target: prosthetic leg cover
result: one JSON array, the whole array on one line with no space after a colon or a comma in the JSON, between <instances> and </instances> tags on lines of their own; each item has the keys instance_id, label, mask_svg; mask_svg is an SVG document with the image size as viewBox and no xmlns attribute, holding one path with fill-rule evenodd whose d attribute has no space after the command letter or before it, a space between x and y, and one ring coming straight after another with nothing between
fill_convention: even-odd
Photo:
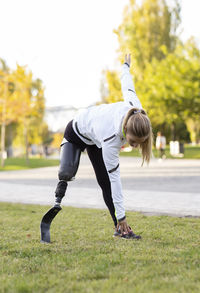
<instances>
[{"instance_id":1,"label":"prosthetic leg cover","mask_svg":"<svg viewBox=\"0 0 200 293\"><path fill-rule=\"evenodd\" d=\"M62 145L61 150L60 164L59 173L59 180L70 181L72 181L77 172L79 164L80 159L81 149L75 144L69 143L71 142L67 142Z\"/></svg>"},{"instance_id":2,"label":"prosthetic leg cover","mask_svg":"<svg viewBox=\"0 0 200 293\"><path fill-rule=\"evenodd\" d=\"M45 242L49 243L50 241L50 226L52 221L58 213L62 208L60 206L62 199L64 196L66 191L67 185L67 181L71 181L76 174L79 164L81 151L79 147L77 145L67 142L61 146L61 153L59 175L59 182L56 189L56 199L55 204L43 217L40 225L41 233L41 242Z\"/></svg>"}]
</instances>

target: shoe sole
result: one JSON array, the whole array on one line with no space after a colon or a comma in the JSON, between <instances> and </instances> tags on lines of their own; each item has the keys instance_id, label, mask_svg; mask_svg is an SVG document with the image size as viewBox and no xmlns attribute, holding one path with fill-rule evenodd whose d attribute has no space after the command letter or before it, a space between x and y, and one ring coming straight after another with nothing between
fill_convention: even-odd
<instances>
[{"instance_id":1,"label":"shoe sole","mask_svg":"<svg viewBox=\"0 0 200 293\"><path fill-rule=\"evenodd\" d=\"M131 237L133 238L129 237L131 238L126 238L119 235L120 236L115 235L117 236L113 235L113 238L118 238L126 240L141 240L142 238L143 237L137 238L135 238Z\"/></svg>"}]
</instances>

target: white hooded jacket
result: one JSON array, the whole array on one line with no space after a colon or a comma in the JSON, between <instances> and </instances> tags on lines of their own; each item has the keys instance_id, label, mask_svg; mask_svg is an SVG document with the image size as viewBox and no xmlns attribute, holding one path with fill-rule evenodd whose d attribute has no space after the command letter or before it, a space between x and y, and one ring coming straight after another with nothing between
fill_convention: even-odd
<instances>
[{"instance_id":1,"label":"white hooded jacket","mask_svg":"<svg viewBox=\"0 0 200 293\"><path fill-rule=\"evenodd\" d=\"M124 101L111 104L104 104L97 106L93 106L86 109L75 117L73 121L73 129L80 138L81 140L90 145L95 144L98 148L102 148L103 159L110 179L113 202L115 207L117 219L122 219L125 215L120 175L119 162L119 152L121 148L126 142L125 138L122 131L122 125L124 117L132 107L142 109L141 104L136 94L132 78L129 70L129 66L126 62L122 67L121 85L123 94Z\"/></svg>"}]
</instances>

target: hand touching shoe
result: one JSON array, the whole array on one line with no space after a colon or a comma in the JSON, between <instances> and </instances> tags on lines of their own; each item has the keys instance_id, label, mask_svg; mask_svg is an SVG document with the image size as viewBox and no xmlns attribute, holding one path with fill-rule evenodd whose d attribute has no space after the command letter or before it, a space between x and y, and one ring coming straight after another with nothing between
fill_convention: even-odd
<instances>
[{"instance_id":1,"label":"hand touching shoe","mask_svg":"<svg viewBox=\"0 0 200 293\"><path fill-rule=\"evenodd\" d=\"M126 220L126 219L121 220L123 221L119 221L117 229L118 228L120 228L121 234L121 235L128 234L131 230L131 229L128 224Z\"/></svg>"},{"instance_id":2,"label":"hand touching shoe","mask_svg":"<svg viewBox=\"0 0 200 293\"><path fill-rule=\"evenodd\" d=\"M123 219L121 222L120 220L115 230L115 232L113 236L116 237L116 236L120 237L124 239L134 239L138 240L142 238L141 237L140 235L136 235L132 230L130 226L127 224L126 219Z\"/></svg>"}]
</instances>

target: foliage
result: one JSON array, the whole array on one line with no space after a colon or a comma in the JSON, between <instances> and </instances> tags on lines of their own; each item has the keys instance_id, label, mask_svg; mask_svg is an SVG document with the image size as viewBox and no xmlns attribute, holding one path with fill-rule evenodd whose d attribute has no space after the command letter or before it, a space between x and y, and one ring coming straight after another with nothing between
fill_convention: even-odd
<instances>
[{"instance_id":1,"label":"foliage","mask_svg":"<svg viewBox=\"0 0 200 293\"><path fill-rule=\"evenodd\" d=\"M127 217L129 222L136 232L142 234L143 239L139 241L132 241L112 238L113 228L110 216L107 210L78 209L65 206L52 223L51 232L52 244L46 245L40 243L39 224L43 215L49 208L40 206L0 203L0 230L1 235L0 242L0 265L1 269L0 282L0 292L7 292L117 292L147 292L151 293L160 292L200 292L200 282L199 271L200 267L199 254L199 237L200 223L198 218L177 218L162 216L146 216L138 213L128 212Z\"/></svg>"},{"instance_id":2,"label":"foliage","mask_svg":"<svg viewBox=\"0 0 200 293\"><path fill-rule=\"evenodd\" d=\"M48 124L47 126L46 122L43 122L40 127L39 132L39 136L40 134L42 144L46 146L49 146L52 142L54 138L53 139L53 135L51 131L49 131Z\"/></svg>"},{"instance_id":3,"label":"foliage","mask_svg":"<svg viewBox=\"0 0 200 293\"><path fill-rule=\"evenodd\" d=\"M176 124L173 124L174 128L172 129L172 125L169 124L165 122L161 124L155 123L154 126L153 131L155 139L156 138L159 131L165 135L168 144L171 140L177 140L183 143L191 143L190 136L190 134L184 121L177 121ZM173 132L171 131L173 130Z\"/></svg>"},{"instance_id":4,"label":"foliage","mask_svg":"<svg viewBox=\"0 0 200 293\"><path fill-rule=\"evenodd\" d=\"M0 114L1 136L1 165L3 168L4 164L5 140L6 138L6 126L17 120L18 114L17 112L19 103L15 95L13 94L14 90L14 79L12 74L9 69L6 65L6 63L2 61L2 59L0 60L2 65L0 71Z\"/></svg>"},{"instance_id":5,"label":"foliage","mask_svg":"<svg viewBox=\"0 0 200 293\"><path fill-rule=\"evenodd\" d=\"M123 60L125 52L130 52L134 57L134 68L136 69L137 77L142 77L142 72L148 63L152 61L153 58L160 60L165 57L163 53L159 48L164 45L167 48L169 52L172 52L176 46L177 36L176 32L180 22L180 6L178 1L174 1L174 7L170 9L165 0L143 0L140 5L136 0L130 0L129 4L124 11L124 17L122 23L115 32L118 37L120 55L120 59Z\"/></svg>"},{"instance_id":6,"label":"foliage","mask_svg":"<svg viewBox=\"0 0 200 293\"><path fill-rule=\"evenodd\" d=\"M143 0L140 5L134 0L130 0L129 5L125 8L123 20L120 26L114 31L117 35L119 44L119 59L122 63L124 59L124 54L128 52L132 54L132 60L134 71L135 81L139 80L143 81L144 70L153 59L161 60L166 57L162 49L162 47L166 48L168 52L173 52L176 46L178 39L176 32L180 22L180 6L178 1L174 0L174 7L170 9L167 5L165 0ZM117 72L105 70L107 89L103 92L108 93L107 97L103 97L103 100L113 102L121 100L120 85L120 81ZM114 93L111 92L114 86Z\"/></svg>"},{"instance_id":7,"label":"foliage","mask_svg":"<svg viewBox=\"0 0 200 293\"><path fill-rule=\"evenodd\" d=\"M8 125L12 122L17 120L18 116L19 103L17 97L13 94L14 82L14 78L13 74L8 71L4 72L5 71L0 71L0 122L1 126L3 124Z\"/></svg>"},{"instance_id":8,"label":"foliage","mask_svg":"<svg viewBox=\"0 0 200 293\"><path fill-rule=\"evenodd\" d=\"M58 133L54 133L53 136L53 140L51 144L52 147L55 148L59 148L63 139L63 133L56 132Z\"/></svg>"},{"instance_id":9,"label":"foliage","mask_svg":"<svg viewBox=\"0 0 200 293\"><path fill-rule=\"evenodd\" d=\"M144 77L143 81L138 81L137 85L138 93L141 98L142 102L148 110L149 115L154 126L155 125L165 123L169 125L174 125L181 121L187 123L187 121L196 121L200 122L199 114L200 110L200 91L199 93L200 85L200 54L197 55L191 54L191 50L197 49L195 43L190 41L184 46L180 44L173 53L168 53L165 58L160 61L156 59L149 63L144 72Z\"/></svg>"},{"instance_id":10,"label":"foliage","mask_svg":"<svg viewBox=\"0 0 200 293\"><path fill-rule=\"evenodd\" d=\"M121 84L120 81L118 72L112 71L106 70L108 71L105 71L107 83L108 85L108 95L105 97L105 101L108 103L112 103L117 102L122 100Z\"/></svg>"},{"instance_id":11,"label":"foliage","mask_svg":"<svg viewBox=\"0 0 200 293\"><path fill-rule=\"evenodd\" d=\"M153 128L170 129L171 134L170 139L185 139L188 141L187 131L189 131L191 141L198 143L200 139L200 51L195 41L191 39L184 44L180 41L177 30L181 21L180 16L180 4L177 0L172 1L173 6L168 7L166 0L144 0L139 4L134 0L130 0L129 4L124 11L124 17L121 25L115 31L118 37L119 45L119 60L123 60L125 53L130 52L133 60L131 71L135 80L135 86L137 94L143 106L147 111L152 123ZM110 103L120 101L122 96L121 92L119 76L117 71L105 71L106 87L104 91L108 95L102 99ZM180 125L188 127L183 134L177 136L177 130Z\"/></svg>"},{"instance_id":12,"label":"foliage","mask_svg":"<svg viewBox=\"0 0 200 293\"><path fill-rule=\"evenodd\" d=\"M6 130L6 126L14 126L16 130L15 133L20 133L20 139L18 136L17 141L25 145L27 157L28 157L28 148L30 144L43 144L43 139L47 144L47 134L44 135L44 128L47 127L43 122L44 118L45 101L44 96L44 87L40 79L34 79L31 71L26 68L28 67L17 65L16 70L11 70L1 58L0 77L0 123L2 128L1 133L1 153L3 154L5 148ZM12 138L8 140L12 143Z\"/></svg>"},{"instance_id":13,"label":"foliage","mask_svg":"<svg viewBox=\"0 0 200 293\"><path fill-rule=\"evenodd\" d=\"M18 97L18 101L20 102L20 106L18 114L18 122L23 126L24 136L26 148L26 154L28 157L28 149L29 143L34 141L40 144L41 140L38 134L38 129L43 119L44 113L44 89L41 80L38 79L34 80L31 72L26 70L26 68L18 65L16 69L13 73L15 78L15 90L14 94Z\"/></svg>"}]
</instances>

